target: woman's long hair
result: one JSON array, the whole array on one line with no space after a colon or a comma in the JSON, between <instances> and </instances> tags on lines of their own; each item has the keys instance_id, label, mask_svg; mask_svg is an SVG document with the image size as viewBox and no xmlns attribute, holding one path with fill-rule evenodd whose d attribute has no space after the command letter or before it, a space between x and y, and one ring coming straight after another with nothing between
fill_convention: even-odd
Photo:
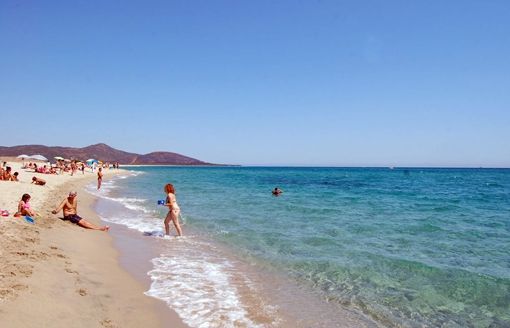
<instances>
[{"instance_id":1,"label":"woman's long hair","mask_svg":"<svg viewBox=\"0 0 510 328\"><path fill-rule=\"evenodd\" d=\"M164 190L167 194L170 193L175 194L175 189L173 185L169 183L165 185Z\"/></svg>"}]
</instances>

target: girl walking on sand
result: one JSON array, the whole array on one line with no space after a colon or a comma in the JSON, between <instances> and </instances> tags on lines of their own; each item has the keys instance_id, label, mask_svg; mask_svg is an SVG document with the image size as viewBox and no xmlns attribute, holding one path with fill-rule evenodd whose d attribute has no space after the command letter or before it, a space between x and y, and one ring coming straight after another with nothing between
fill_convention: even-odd
<instances>
[{"instance_id":1,"label":"girl walking on sand","mask_svg":"<svg viewBox=\"0 0 510 328\"><path fill-rule=\"evenodd\" d=\"M165 234L169 236L169 232L170 228L169 225L170 221L172 221L177 231L178 236L182 236L182 230L180 226L179 221L180 209L176 201L175 190L172 184L169 183L165 185L164 190L167 195L165 205L170 209L166 217L164 222L165 228Z\"/></svg>"}]
</instances>

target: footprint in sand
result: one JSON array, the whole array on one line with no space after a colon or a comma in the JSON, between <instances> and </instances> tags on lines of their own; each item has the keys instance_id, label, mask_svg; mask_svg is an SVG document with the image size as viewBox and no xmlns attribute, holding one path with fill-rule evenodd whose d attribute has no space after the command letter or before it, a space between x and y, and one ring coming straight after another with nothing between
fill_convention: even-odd
<instances>
[{"instance_id":1,"label":"footprint in sand","mask_svg":"<svg viewBox=\"0 0 510 328\"><path fill-rule=\"evenodd\" d=\"M3 299L13 294L12 290L4 289L0 289L0 299Z\"/></svg>"},{"instance_id":2,"label":"footprint in sand","mask_svg":"<svg viewBox=\"0 0 510 328\"><path fill-rule=\"evenodd\" d=\"M50 256L48 253L44 252L39 252L39 258L46 259Z\"/></svg>"},{"instance_id":3,"label":"footprint in sand","mask_svg":"<svg viewBox=\"0 0 510 328\"><path fill-rule=\"evenodd\" d=\"M81 288L78 290L77 289L77 294L78 292L81 296L85 296L87 295L87 291L85 289Z\"/></svg>"},{"instance_id":4,"label":"footprint in sand","mask_svg":"<svg viewBox=\"0 0 510 328\"><path fill-rule=\"evenodd\" d=\"M26 277L30 276L33 272L32 270L33 266L29 265L24 265L14 264L14 270L11 271L11 275L16 275L16 271Z\"/></svg>"},{"instance_id":5,"label":"footprint in sand","mask_svg":"<svg viewBox=\"0 0 510 328\"><path fill-rule=\"evenodd\" d=\"M108 328L115 328L115 326L112 321L113 320L107 319L103 319L105 320L100 321L101 326Z\"/></svg>"},{"instance_id":6,"label":"footprint in sand","mask_svg":"<svg viewBox=\"0 0 510 328\"><path fill-rule=\"evenodd\" d=\"M12 286L11 287L11 288L18 291L27 289L28 287L27 285L17 284Z\"/></svg>"}]
</instances>

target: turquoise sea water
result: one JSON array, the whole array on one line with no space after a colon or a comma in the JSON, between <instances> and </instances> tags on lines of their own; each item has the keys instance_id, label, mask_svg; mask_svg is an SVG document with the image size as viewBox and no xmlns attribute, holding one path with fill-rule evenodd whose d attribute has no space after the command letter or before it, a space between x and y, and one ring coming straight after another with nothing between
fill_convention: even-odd
<instances>
[{"instance_id":1,"label":"turquoise sea water","mask_svg":"<svg viewBox=\"0 0 510 328\"><path fill-rule=\"evenodd\" d=\"M222 167L135 167L136 175L114 181L111 185L122 192L122 197L112 189L110 197L116 197L133 210L148 213L142 221L135 215L110 220L141 231L161 228L161 217L154 209L157 200L166 197L161 190L166 182L174 183L187 229L199 231L244 257L272 268L298 284L315 291L326 302L340 304L344 307L357 309L384 326L479 327L510 327L510 169L446 169L326 168ZM271 190L277 186L285 191L280 197L271 196Z\"/></svg>"}]
</instances>

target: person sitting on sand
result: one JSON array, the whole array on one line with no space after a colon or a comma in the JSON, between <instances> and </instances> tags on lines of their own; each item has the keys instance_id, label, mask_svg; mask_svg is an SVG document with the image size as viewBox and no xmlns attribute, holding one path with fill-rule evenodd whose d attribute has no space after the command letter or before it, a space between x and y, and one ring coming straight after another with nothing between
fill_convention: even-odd
<instances>
[{"instance_id":1,"label":"person sitting on sand","mask_svg":"<svg viewBox=\"0 0 510 328\"><path fill-rule=\"evenodd\" d=\"M77 204L78 206L77 197L77 192L71 191L68 196L68 197L64 199L61 203L56 209L51 212L55 215L58 211L63 210L64 219L85 228L95 230L108 231L110 226L104 226L100 227L93 224L78 216L77 211Z\"/></svg>"},{"instance_id":2,"label":"person sitting on sand","mask_svg":"<svg viewBox=\"0 0 510 328\"><path fill-rule=\"evenodd\" d=\"M275 196L279 196L282 192L283 194L283 191L277 187L275 187L273 191L272 190L272 194Z\"/></svg>"},{"instance_id":3,"label":"person sitting on sand","mask_svg":"<svg viewBox=\"0 0 510 328\"><path fill-rule=\"evenodd\" d=\"M18 179L19 173L17 172L15 172L12 177L11 180L11 181L15 181L17 182L20 180Z\"/></svg>"},{"instance_id":4,"label":"person sitting on sand","mask_svg":"<svg viewBox=\"0 0 510 328\"><path fill-rule=\"evenodd\" d=\"M32 197L28 194L23 194L21 199L18 204L18 208L16 213L14 215L15 217L24 216L28 216L32 217L36 216L36 212L32 209L31 208L29 202L31 198Z\"/></svg>"},{"instance_id":5,"label":"person sitting on sand","mask_svg":"<svg viewBox=\"0 0 510 328\"><path fill-rule=\"evenodd\" d=\"M10 181L12 180L11 167L7 166L3 173L3 175L2 180L6 181Z\"/></svg>"},{"instance_id":6,"label":"person sitting on sand","mask_svg":"<svg viewBox=\"0 0 510 328\"><path fill-rule=\"evenodd\" d=\"M44 186L46 183L46 181L42 179L38 178L34 176L31 183L35 183L33 184Z\"/></svg>"}]
</instances>

